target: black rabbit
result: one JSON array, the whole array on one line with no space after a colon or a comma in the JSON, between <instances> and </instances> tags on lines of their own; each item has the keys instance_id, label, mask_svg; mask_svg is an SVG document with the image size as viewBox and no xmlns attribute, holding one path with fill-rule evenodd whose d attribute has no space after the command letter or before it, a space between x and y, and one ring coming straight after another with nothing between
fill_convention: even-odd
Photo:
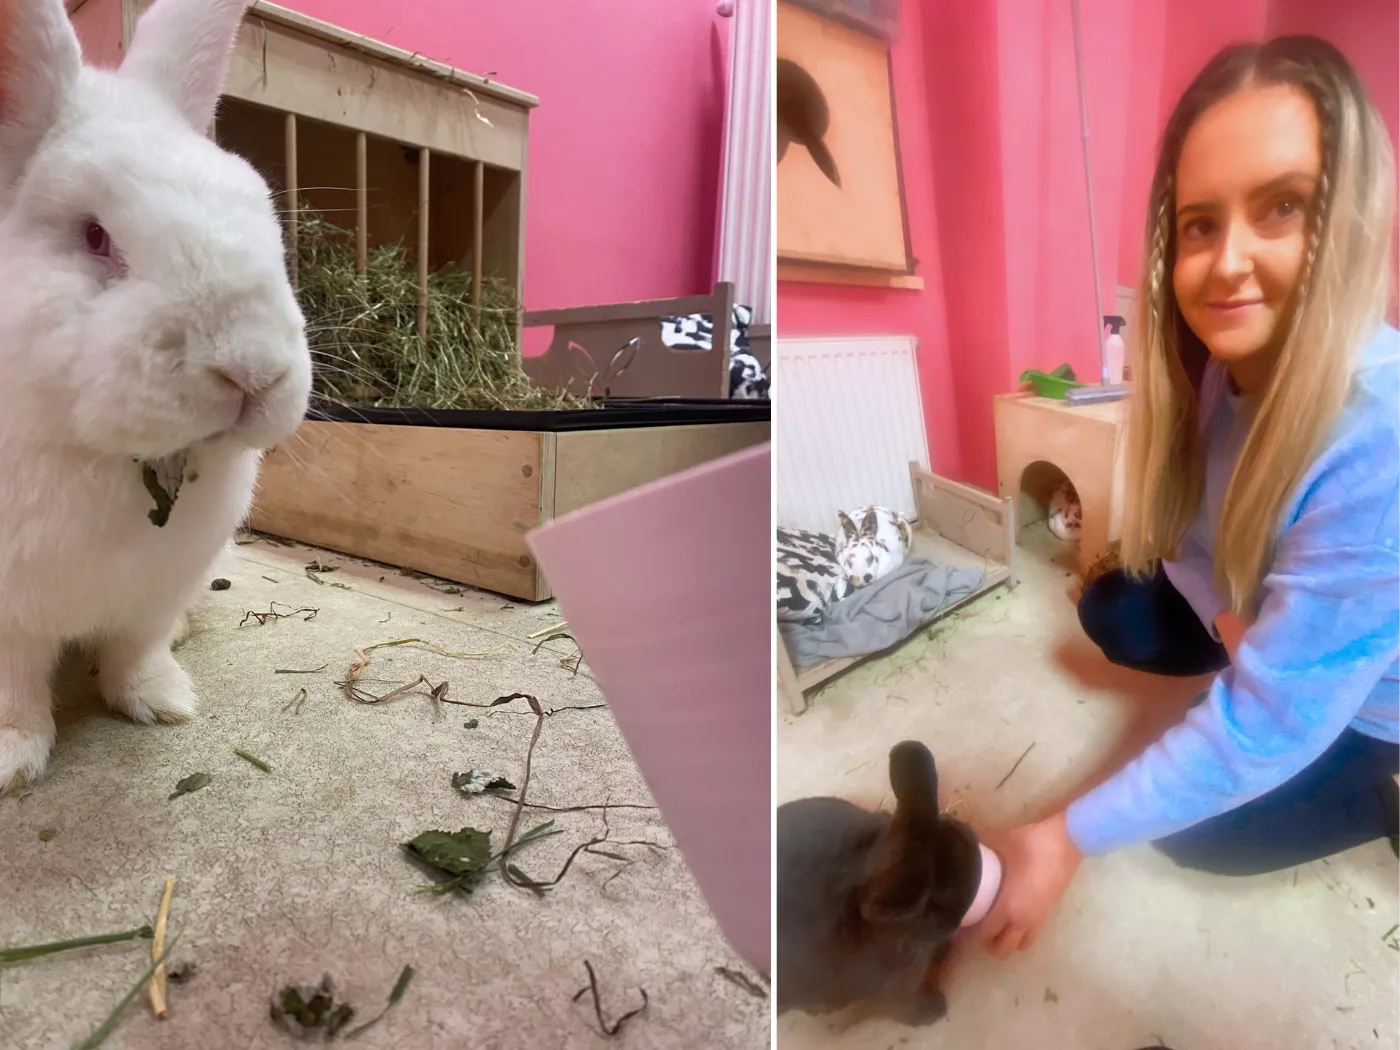
<instances>
[{"instance_id":1,"label":"black rabbit","mask_svg":"<svg viewBox=\"0 0 1400 1050\"><path fill-rule=\"evenodd\" d=\"M926 745L904 740L890 751L889 774L897 805L893 814L871 812L834 797L807 798L783 804L777 811L777 1011L798 1010L812 1014L831 1013L855 1004L911 1025L934 1022L946 1014L946 999L935 983L935 968L947 955L953 938L974 900L981 880L982 861L977 839L967 825L938 811L936 763Z\"/></svg>"}]
</instances>

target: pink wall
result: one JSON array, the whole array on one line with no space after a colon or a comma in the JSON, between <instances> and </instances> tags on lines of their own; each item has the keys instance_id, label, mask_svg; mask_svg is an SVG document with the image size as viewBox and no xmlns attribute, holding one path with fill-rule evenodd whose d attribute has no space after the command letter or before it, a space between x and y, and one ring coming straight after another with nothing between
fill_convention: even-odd
<instances>
[{"instance_id":1,"label":"pink wall","mask_svg":"<svg viewBox=\"0 0 1400 1050\"><path fill-rule=\"evenodd\" d=\"M1130 87L1136 113L1156 112L1156 120L1136 122L1127 129L1130 161L1126 177L1117 264L1119 282L1136 285L1142 256L1146 208L1158 138L1176 102L1193 77L1218 49L1236 41L1296 33L1314 34L1335 43L1355 65L1387 125L1394 143L1400 140L1400 6L1392 0L1184 0L1134 0L1136 28ZM1396 238L1400 243L1400 221L1397 217Z\"/></svg>"},{"instance_id":2,"label":"pink wall","mask_svg":"<svg viewBox=\"0 0 1400 1050\"><path fill-rule=\"evenodd\" d=\"M896 96L914 251L927 287L920 293L780 284L779 325L784 335L908 330L919 336L921 382L935 469L992 490L996 486L992 396L1015 387L1015 378L1025 367L1051 368L1067 360L1085 377L1098 375L1098 343L1072 34L1067 6L1055 0L1010 0L973 4L956 0L904 1L900 42L894 48ZM1119 130L1093 139L1098 232L1105 300L1112 303L1126 151L1123 134L1129 100L1118 87L1127 79L1133 26L1127 6L1113 0L1084 0L1084 39L1092 123Z\"/></svg>"},{"instance_id":3,"label":"pink wall","mask_svg":"<svg viewBox=\"0 0 1400 1050\"><path fill-rule=\"evenodd\" d=\"M1013 389L1021 370L1070 362L1082 378L1094 382L1100 372L1070 6L1062 0L904 0L901 39L894 49L896 99L914 248L926 286L922 293L786 284L779 285L779 325L783 335L911 332L920 337L920 377L934 469L992 490L996 485L992 396ZM1359 66L1395 135L1400 118L1396 42L1400 29L1394 0L1133 0L1081 0L1081 29L1085 60L1103 312L1112 312L1116 284L1138 282L1147 198L1160 130L1181 92L1208 58L1227 43L1284 31L1309 31L1334 39Z\"/></svg>"},{"instance_id":4,"label":"pink wall","mask_svg":"<svg viewBox=\"0 0 1400 1050\"><path fill-rule=\"evenodd\" d=\"M717 16L715 0L434 0L286 0L297 10L386 42L494 79L541 97L541 106L531 114L524 304L531 310L706 293L713 277L730 20Z\"/></svg>"},{"instance_id":5,"label":"pink wall","mask_svg":"<svg viewBox=\"0 0 1400 1050\"><path fill-rule=\"evenodd\" d=\"M995 478L995 448L986 438L993 395L1005 389L1009 346L1015 343L1014 317L1005 309L1005 288L1030 256L1009 254L1001 233L1004 194L999 141L996 11L992 4L935 3L924 5L920 45L924 55L937 55L937 61L925 61L927 124L940 241L919 253L930 284L941 274L951 383L942 387L936 400L925 399L926 418L955 417L961 459L935 468L961 480Z\"/></svg>"},{"instance_id":6,"label":"pink wall","mask_svg":"<svg viewBox=\"0 0 1400 1050\"><path fill-rule=\"evenodd\" d=\"M958 476L962 468L956 396L950 396L955 375L950 367L948 329L940 267L940 215L936 212L934 193L935 150L929 132L920 4L917 0L904 0L902 33L892 52L893 78L907 206L914 255L921 260L919 269L926 286L920 291L781 282L778 287L777 321L782 337L810 335L909 334L919 339L918 364L920 385L934 471Z\"/></svg>"},{"instance_id":7,"label":"pink wall","mask_svg":"<svg viewBox=\"0 0 1400 1050\"><path fill-rule=\"evenodd\" d=\"M1014 336L1009 348L1010 380L1026 368L1050 369L1067 360L1083 380L1095 380L1099 373L1098 311L1095 302L1084 166L1083 141L1070 6L1058 0L1003 0L999 19L1000 135L1005 199L1003 229L1009 258L1030 257L1014 269L1005 294ZM1112 266L1121 215L1128 94L1123 89L1131 66L1132 7L1114 0L1083 0L1080 6L1101 288L1105 314L1111 310L1116 277Z\"/></svg>"},{"instance_id":8,"label":"pink wall","mask_svg":"<svg viewBox=\"0 0 1400 1050\"><path fill-rule=\"evenodd\" d=\"M1268 28L1270 34L1309 33L1327 39L1345 53L1366 85L1371 98L1385 121L1395 148L1400 152L1400 43L1400 5L1394 0L1330 0L1325 6L1310 0L1272 0ZM1400 313L1400 214L1397 214L1392 249L1392 297L1388 319L1395 324Z\"/></svg>"},{"instance_id":9,"label":"pink wall","mask_svg":"<svg viewBox=\"0 0 1400 1050\"><path fill-rule=\"evenodd\" d=\"M1148 200L1160 134L1175 105L1192 79L1219 49L1234 42L1266 36L1270 0L1157 0L1137 0L1135 7L1134 61L1129 71L1129 93L1134 97L1133 119L1126 131L1129 163L1125 172L1118 249L1110 264L1121 284L1136 286L1141 272Z\"/></svg>"}]
</instances>

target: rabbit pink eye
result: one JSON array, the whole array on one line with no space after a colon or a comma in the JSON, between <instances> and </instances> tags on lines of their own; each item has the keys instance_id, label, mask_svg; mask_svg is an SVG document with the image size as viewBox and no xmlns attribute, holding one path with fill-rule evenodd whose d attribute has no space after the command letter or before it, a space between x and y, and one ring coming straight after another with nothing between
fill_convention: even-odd
<instances>
[{"instance_id":1,"label":"rabbit pink eye","mask_svg":"<svg viewBox=\"0 0 1400 1050\"><path fill-rule=\"evenodd\" d=\"M90 221L85 225L84 238L86 247L92 254L109 258L112 254L112 247L110 237L105 228L95 221Z\"/></svg>"}]
</instances>

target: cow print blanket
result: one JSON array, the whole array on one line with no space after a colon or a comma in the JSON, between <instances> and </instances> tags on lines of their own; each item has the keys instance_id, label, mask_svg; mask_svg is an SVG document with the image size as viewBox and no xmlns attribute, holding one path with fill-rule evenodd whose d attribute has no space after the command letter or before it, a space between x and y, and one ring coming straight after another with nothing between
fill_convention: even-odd
<instances>
[{"instance_id":1,"label":"cow print blanket","mask_svg":"<svg viewBox=\"0 0 1400 1050\"><path fill-rule=\"evenodd\" d=\"M833 536L779 526L776 531L775 569L776 577L776 616L779 621L812 623L821 621L826 607L848 596L853 589L849 579L836 561Z\"/></svg>"},{"instance_id":2,"label":"cow print blanket","mask_svg":"<svg viewBox=\"0 0 1400 1050\"><path fill-rule=\"evenodd\" d=\"M748 306L734 305L730 332L730 397L734 399L765 400L770 398L770 383L759 362L751 353L747 332L752 319L752 311ZM661 317L662 342L669 348L682 351L710 351L713 347L713 317L707 313Z\"/></svg>"}]
</instances>

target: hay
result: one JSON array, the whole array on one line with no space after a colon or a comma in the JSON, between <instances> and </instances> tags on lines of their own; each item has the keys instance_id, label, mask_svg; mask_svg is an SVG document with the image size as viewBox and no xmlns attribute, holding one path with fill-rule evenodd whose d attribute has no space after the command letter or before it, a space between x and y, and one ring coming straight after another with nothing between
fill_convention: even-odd
<instances>
[{"instance_id":1,"label":"hay","mask_svg":"<svg viewBox=\"0 0 1400 1050\"><path fill-rule=\"evenodd\" d=\"M428 340L420 340L418 329L418 286L416 266L399 240L368 252L366 277L359 276L353 232L334 226L307 209L298 221L298 297L307 322L307 334L315 366L314 397L348 406L438 409L570 409L592 407L586 399L534 387L523 371L512 331L520 309L510 288L495 278L483 280L480 325L473 324L471 275L452 264L428 275Z\"/></svg>"}]
</instances>

